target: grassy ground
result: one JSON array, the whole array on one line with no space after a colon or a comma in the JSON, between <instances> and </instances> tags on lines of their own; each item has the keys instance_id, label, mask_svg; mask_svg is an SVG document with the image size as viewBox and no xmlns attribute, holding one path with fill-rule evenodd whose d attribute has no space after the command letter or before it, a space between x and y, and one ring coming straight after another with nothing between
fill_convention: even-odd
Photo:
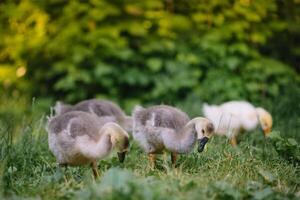
<instances>
[{"instance_id":1,"label":"grassy ground","mask_svg":"<svg viewBox=\"0 0 300 200\"><path fill-rule=\"evenodd\" d=\"M47 135L44 129L46 117L43 111L48 103L44 101L28 103L24 100L12 101L4 98L5 104L0 104L0 157L1 161L0 168L1 185L0 198L13 199L21 199L25 198L36 199L147 199L264 199L297 199L300 191L299 151L299 136L297 132L299 128L299 101L287 102L291 109L287 110L284 106L277 104L273 109L275 124L274 130L280 133L282 137L277 136L272 139L265 140L262 133L258 130L250 134L245 134L240 137L240 143L238 148L232 148L226 139L221 137L215 137L209 143L205 151L200 154L195 151L187 155L182 155L178 161L178 169L172 169L169 154L160 155L156 168L153 172L149 168L146 155L133 142L124 164L119 164L115 152L108 158L99 162L99 168L102 173L101 179L95 182L92 177L92 173L90 167L77 167L65 169L58 168L54 157L48 149Z\"/></svg>"}]
</instances>

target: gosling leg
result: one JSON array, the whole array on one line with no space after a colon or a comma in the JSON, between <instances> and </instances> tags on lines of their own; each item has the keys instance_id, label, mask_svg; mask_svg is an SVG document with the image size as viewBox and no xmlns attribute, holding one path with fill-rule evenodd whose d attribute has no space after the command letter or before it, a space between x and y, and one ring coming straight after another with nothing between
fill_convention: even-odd
<instances>
[{"instance_id":1,"label":"gosling leg","mask_svg":"<svg viewBox=\"0 0 300 200\"><path fill-rule=\"evenodd\" d=\"M98 179L99 175L99 173L97 167L97 163L98 162L94 161L91 163L92 171L93 169L94 178L97 179Z\"/></svg>"},{"instance_id":2,"label":"gosling leg","mask_svg":"<svg viewBox=\"0 0 300 200\"><path fill-rule=\"evenodd\" d=\"M151 171L152 170L154 170L155 166L156 155L151 153L149 153L148 156L150 164Z\"/></svg>"},{"instance_id":3,"label":"gosling leg","mask_svg":"<svg viewBox=\"0 0 300 200\"><path fill-rule=\"evenodd\" d=\"M177 153L172 152L171 154L171 158L172 166L174 169L176 167Z\"/></svg>"},{"instance_id":4,"label":"gosling leg","mask_svg":"<svg viewBox=\"0 0 300 200\"><path fill-rule=\"evenodd\" d=\"M237 141L236 136L233 136L230 140L231 145L234 147L238 146L237 145Z\"/></svg>"}]
</instances>

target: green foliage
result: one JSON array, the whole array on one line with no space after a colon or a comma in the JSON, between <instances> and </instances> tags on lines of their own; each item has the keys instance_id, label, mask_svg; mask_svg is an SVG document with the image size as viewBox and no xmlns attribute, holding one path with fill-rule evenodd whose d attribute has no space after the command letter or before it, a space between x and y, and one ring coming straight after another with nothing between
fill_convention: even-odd
<instances>
[{"instance_id":1,"label":"green foliage","mask_svg":"<svg viewBox=\"0 0 300 200\"><path fill-rule=\"evenodd\" d=\"M181 1L106 1L36 1L27 0L23 1L7 1L0 3L0 69L0 79L5 91L22 91L32 95L60 98L73 102L83 99L95 97L103 97L116 100L128 109L137 103L173 103L197 97L200 101L219 102L230 99L245 98L256 102L277 97L284 89L293 85L299 88L299 75L291 68L296 68L297 58L288 62L284 55L290 58L299 55L293 40L299 40L299 21L296 8L288 15L289 9L298 5L298 1L288 0L282 5L281 1L270 0L246 1L229 1L217 0L209 3L203 0ZM291 40L286 36L282 42L282 35L292 35ZM293 50L281 51L292 45ZM290 65L284 64L285 60Z\"/></svg>"},{"instance_id":2,"label":"green foliage","mask_svg":"<svg viewBox=\"0 0 300 200\"><path fill-rule=\"evenodd\" d=\"M188 196L186 197L177 196L171 193L170 185L166 185L163 180L156 179L152 177L144 179L137 177L130 171L117 168L110 168L103 176L100 183L94 183L90 185L76 194L76 199L108 199L112 200L117 199L144 199L148 200L161 199L186 199L187 197L190 199L197 199L201 198L206 199L217 199L222 200L233 199L252 199L256 200L267 199L297 199L293 194L284 194L274 191L271 187L265 186L258 182L252 181L247 183L246 189L239 189L225 181L218 181L214 182L204 189L199 189L192 186L196 183L191 182L183 187L182 188Z\"/></svg>"},{"instance_id":3,"label":"green foliage","mask_svg":"<svg viewBox=\"0 0 300 200\"><path fill-rule=\"evenodd\" d=\"M127 170L123 170L116 168L111 168L105 173L101 179L101 183L95 183L90 186L77 194L77 199L121 199L119 198L126 199L141 199L150 200L159 198L159 193L157 191L163 192L163 188L155 186L155 184L151 178L141 179L136 178L131 171Z\"/></svg>"},{"instance_id":4,"label":"green foliage","mask_svg":"<svg viewBox=\"0 0 300 200\"><path fill-rule=\"evenodd\" d=\"M279 155L280 155L284 158L296 164L300 164L300 146L296 140L292 138L283 138L280 134L279 132L272 132L269 137L274 145L275 148Z\"/></svg>"}]
</instances>

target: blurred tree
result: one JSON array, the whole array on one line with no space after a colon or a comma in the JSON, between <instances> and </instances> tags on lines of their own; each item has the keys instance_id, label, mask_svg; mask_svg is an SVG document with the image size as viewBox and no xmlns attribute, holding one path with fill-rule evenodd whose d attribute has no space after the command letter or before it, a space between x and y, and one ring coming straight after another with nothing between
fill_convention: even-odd
<instances>
[{"instance_id":1,"label":"blurred tree","mask_svg":"<svg viewBox=\"0 0 300 200\"><path fill-rule=\"evenodd\" d=\"M243 98L255 101L276 97L283 89L292 85L299 86L299 75L293 69L299 67L299 47L295 42L299 40L299 1L295 0L282 1L272 0L215 0L211 1L203 0L166 0L140 1L136 0L124 1L117 0L63 1L25 1L5 1L0 4L0 78L5 91L21 91L34 96L51 96L72 102L87 98L98 97L110 98L120 102L128 108L137 103L147 102L172 104L176 102L190 100L199 101L220 102L226 100Z\"/></svg>"}]
</instances>

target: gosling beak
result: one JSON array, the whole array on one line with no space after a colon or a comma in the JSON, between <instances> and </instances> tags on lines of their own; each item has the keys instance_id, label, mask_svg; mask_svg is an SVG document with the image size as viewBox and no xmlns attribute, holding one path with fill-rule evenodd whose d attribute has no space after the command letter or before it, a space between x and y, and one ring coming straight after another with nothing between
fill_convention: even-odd
<instances>
[{"instance_id":1,"label":"gosling beak","mask_svg":"<svg viewBox=\"0 0 300 200\"><path fill-rule=\"evenodd\" d=\"M118 155L119 162L122 163L124 162L127 151L123 151L125 152L119 152L117 153Z\"/></svg>"},{"instance_id":2,"label":"gosling beak","mask_svg":"<svg viewBox=\"0 0 300 200\"><path fill-rule=\"evenodd\" d=\"M271 131L271 128L267 128L263 129L265 137L268 137Z\"/></svg>"},{"instance_id":3,"label":"gosling beak","mask_svg":"<svg viewBox=\"0 0 300 200\"><path fill-rule=\"evenodd\" d=\"M199 153L203 151L205 146L209 139L208 137L204 137L198 140L199 141L198 150Z\"/></svg>"}]
</instances>

